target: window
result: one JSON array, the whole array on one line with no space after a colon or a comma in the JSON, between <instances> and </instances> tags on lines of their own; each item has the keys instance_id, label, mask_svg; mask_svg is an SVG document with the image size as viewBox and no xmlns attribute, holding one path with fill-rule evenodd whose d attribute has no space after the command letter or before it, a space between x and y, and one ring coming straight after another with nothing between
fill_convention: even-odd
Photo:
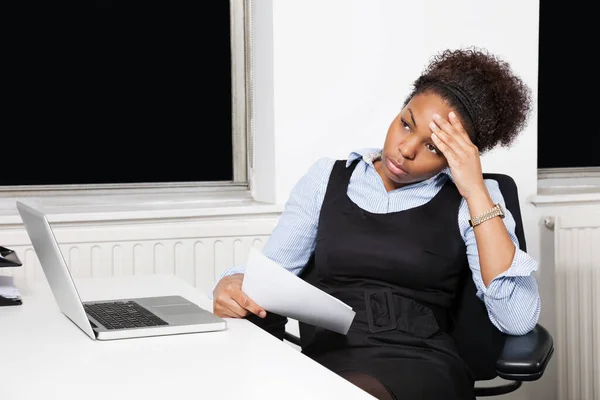
<instances>
[{"instance_id":1,"label":"window","mask_svg":"<svg viewBox=\"0 0 600 400\"><path fill-rule=\"evenodd\" d=\"M540 2L539 37L538 124L538 195L552 195L540 203L552 204L573 201L574 198L561 195L581 195L581 201L600 195L600 159L593 144L596 140L597 132L595 101L598 86L594 71L594 65L586 48L594 48L592 28L596 25L591 20L593 14L583 12L577 7L566 8L552 2Z\"/></svg>"},{"instance_id":2,"label":"window","mask_svg":"<svg viewBox=\"0 0 600 400\"><path fill-rule=\"evenodd\" d=\"M112 0L96 0L96 7L97 9L102 8L111 8L112 6Z\"/></svg>"},{"instance_id":3,"label":"window","mask_svg":"<svg viewBox=\"0 0 600 400\"><path fill-rule=\"evenodd\" d=\"M192 13L184 8L167 12L163 7L136 15L101 14L91 37L85 44L78 40L63 45L54 43L34 73L40 75L36 96L31 96L29 117L45 128L37 133L24 124L15 124L22 130L11 133L10 152L3 151L3 165L18 165L0 178L0 191L30 192L38 190L68 192L80 189L121 190L139 189L198 188L204 190L230 189L248 190L248 162L251 158L250 102L248 37L249 33L248 0L202 2Z\"/></svg>"},{"instance_id":4,"label":"window","mask_svg":"<svg viewBox=\"0 0 600 400\"><path fill-rule=\"evenodd\" d=\"M593 144L598 133L597 125L594 121L597 114L595 97L597 85L594 68L594 64L590 62L590 54L586 50L586 43L589 48L593 48L591 32L586 31L593 27L593 22L585 20L585 12L576 7L565 7L559 3L545 1L540 3L539 48L538 115L538 168L542 176L548 176L556 173L566 177L570 172L580 177L584 175L600 176L600 158Z\"/></svg>"}]
</instances>

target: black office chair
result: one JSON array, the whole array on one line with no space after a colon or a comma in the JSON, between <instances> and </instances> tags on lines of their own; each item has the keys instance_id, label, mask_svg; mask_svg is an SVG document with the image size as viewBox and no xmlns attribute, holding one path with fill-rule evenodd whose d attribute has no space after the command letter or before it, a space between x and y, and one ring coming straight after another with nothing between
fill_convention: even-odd
<instances>
[{"instance_id":1,"label":"black office chair","mask_svg":"<svg viewBox=\"0 0 600 400\"><path fill-rule=\"evenodd\" d=\"M502 395L517 390L524 381L534 381L541 378L554 351L553 340L548 331L539 324L529 333L521 336L504 335L491 323L484 304L476 295L476 287L471 277L470 270L467 266L462 281L462 285L453 314L455 321L452 331L461 356L474 374L476 381L490 380L498 377L511 381L506 384L488 387L475 387L475 393L477 397ZM514 217L516 224L516 232L521 250L526 251L526 246L516 183L509 175L486 173L483 178L496 180L504 197L506 205ZM252 315L247 318L279 338L301 346L301 339L284 330L287 319L271 313L264 321ZM299 276L307 279L304 273Z\"/></svg>"}]
</instances>

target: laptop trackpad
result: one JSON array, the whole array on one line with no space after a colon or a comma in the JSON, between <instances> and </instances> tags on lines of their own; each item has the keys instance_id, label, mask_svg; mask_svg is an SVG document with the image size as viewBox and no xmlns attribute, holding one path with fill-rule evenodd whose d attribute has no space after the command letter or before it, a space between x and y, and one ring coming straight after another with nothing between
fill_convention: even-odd
<instances>
[{"instance_id":1,"label":"laptop trackpad","mask_svg":"<svg viewBox=\"0 0 600 400\"><path fill-rule=\"evenodd\" d=\"M212 321L215 317L198 306L192 303L186 304L160 305L153 306L152 309L164 317L165 320L171 325L180 325L197 324Z\"/></svg>"},{"instance_id":2,"label":"laptop trackpad","mask_svg":"<svg viewBox=\"0 0 600 400\"><path fill-rule=\"evenodd\" d=\"M162 297L158 297L138 299L136 300L141 304L155 310L166 316L172 316L186 314L197 314L202 312L200 307L180 296L164 296Z\"/></svg>"},{"instance_id":3,"label":"laptop trackpad","mask_svg":"<svg viewBox=\"0 0 600 400\"><path fill-rule=\"evenodd\" d=\"M191 304L186 305L174 305L158 306L156 305L152 307L157 310L161 313L168 316L197 313L198 311L198 306Z\"/></svg>"}]
</instances>

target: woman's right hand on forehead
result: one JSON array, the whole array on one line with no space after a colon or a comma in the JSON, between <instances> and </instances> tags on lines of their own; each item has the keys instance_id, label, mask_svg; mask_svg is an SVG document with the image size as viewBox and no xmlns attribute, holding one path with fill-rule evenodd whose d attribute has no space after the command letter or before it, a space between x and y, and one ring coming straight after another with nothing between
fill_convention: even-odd
<instances>
[{"instance_id":1,"label":"woman's right hand on forehead","mask_svg":"<svg viewBox=\"0 0 600 400\"><path fill-rule=\"evenodd\" d=\"M232 274L221 279L216 286L213 292L213 313L218 316L222 317L243 318L252 313L262 318L266 317L266 311L249 298L242 290L242 286L244 274Z\"/></svg>"}]
</instances>

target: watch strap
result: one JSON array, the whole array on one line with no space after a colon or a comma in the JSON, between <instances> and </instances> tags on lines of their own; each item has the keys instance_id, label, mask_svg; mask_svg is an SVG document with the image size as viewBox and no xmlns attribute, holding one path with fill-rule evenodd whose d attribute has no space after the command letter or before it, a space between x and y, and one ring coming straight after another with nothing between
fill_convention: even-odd
<instances>
[{"instance_id":1,"label":"watch strap","mask_svg":"<svg viewBox=\"0 0 600 400\"><path fill-rule=\"evenodd\" d=\"M496 203L493 208L469 220L470 226L474 227L488 220L498 216L502 218L506 217L505 216L503 210L500 204Z\"/></svg>"}]
</instances>

